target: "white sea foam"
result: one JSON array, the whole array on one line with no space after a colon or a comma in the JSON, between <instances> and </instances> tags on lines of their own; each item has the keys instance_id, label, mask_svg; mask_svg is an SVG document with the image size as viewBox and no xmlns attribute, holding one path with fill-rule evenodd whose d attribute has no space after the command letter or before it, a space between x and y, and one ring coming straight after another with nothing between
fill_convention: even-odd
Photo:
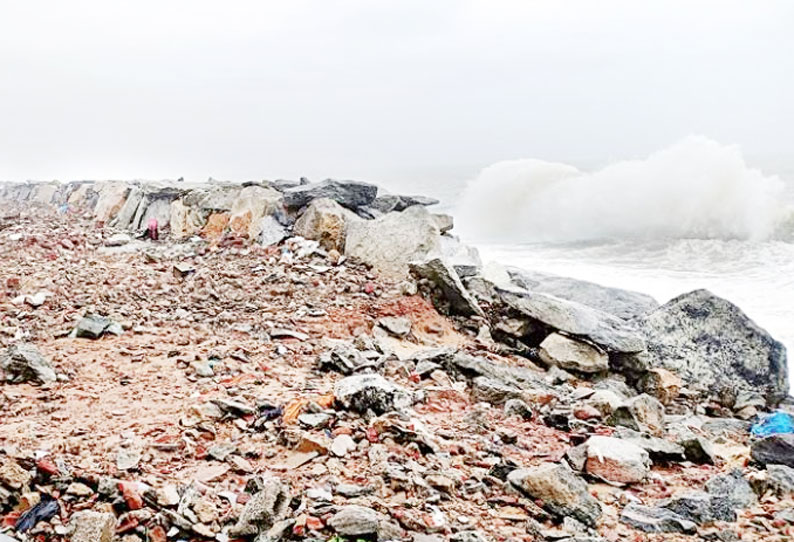
<instances>
[{"instance_id":1,"label":"white sea foam","mask_svg":"<svg viewBox=\"0 0 794 542\"><path fill-rule=\"evenodd\" d=\"M569 165L530 159L500 162L483 169L478 177L468 183L457 211L462 235L473 240L498 240L502 242L557 242L610 239L663 239L676 238L764 240L778 235L786 223L791 224L791 211L783 201L784 184L778 177L765 175L759 170L748 167L738 146L724 146L702 136L691 136L642 160L621 161L594 172L583 172Z\"/></svg>"}]
</instances>

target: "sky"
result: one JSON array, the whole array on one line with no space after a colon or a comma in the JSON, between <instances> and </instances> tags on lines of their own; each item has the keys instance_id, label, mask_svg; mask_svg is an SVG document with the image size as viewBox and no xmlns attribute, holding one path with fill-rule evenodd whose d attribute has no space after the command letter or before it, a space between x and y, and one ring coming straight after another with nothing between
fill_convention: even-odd
<instances>
[{"instance_id":1,"label":"sky","mask_svg":"<svg viewBox=\"0 0 794 542\"><path fill-rule=\"evenodd\" d=\"M431 183L434 172L475 170L501 160L524 158L599 162L642 156L691 134L702 134L723 143L739 144L747 155L787 160L794 146L794 1L491 0L307 1L103 0L0 0L0 180L213 178L231 180L344 177L375 181L422 174Z\"/></svg>"}]
</instances>

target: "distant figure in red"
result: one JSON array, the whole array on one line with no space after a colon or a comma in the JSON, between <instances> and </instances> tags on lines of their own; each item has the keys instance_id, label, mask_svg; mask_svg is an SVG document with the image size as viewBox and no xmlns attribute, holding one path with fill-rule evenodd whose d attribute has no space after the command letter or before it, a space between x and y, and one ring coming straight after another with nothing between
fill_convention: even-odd
<instances>
[{"instance_id":1,"label":"distant figure in red","mask_svg":"<svg viewBox=\"0 0 794 542\"><path fill-rule=\"evenodd\" d=\"M159 236L158 222L156 218L150 218L148 222L148 235L149 239L154 240L158 240Z\"/></svg>"}]
</instances>

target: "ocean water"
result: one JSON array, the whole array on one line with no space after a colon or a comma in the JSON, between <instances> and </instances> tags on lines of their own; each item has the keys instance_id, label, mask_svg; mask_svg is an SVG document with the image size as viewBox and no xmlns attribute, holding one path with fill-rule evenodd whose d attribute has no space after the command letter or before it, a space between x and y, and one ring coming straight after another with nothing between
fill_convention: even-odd
<instances>
[{"instance_id":1,"label":"ocean water","mask_svg":"<svg viewBox=\"0 0 794 542\"><path fill-rule=\"evenodd\" d=\"M649 293L662 303L684 292L703 287L737 304L754 320L787 346L791 360L794 356L794 170L794 162L747 163L739 148L719 144L703 137L690 137L641 160L620 161L595 170L582 170L574 166L531 159L502 162L486 167L469 179L448 180L435 190L446 202L446 210L455 216L455 230L463 240L478 247L483 259Z\"/></svg>"}]
</instances>

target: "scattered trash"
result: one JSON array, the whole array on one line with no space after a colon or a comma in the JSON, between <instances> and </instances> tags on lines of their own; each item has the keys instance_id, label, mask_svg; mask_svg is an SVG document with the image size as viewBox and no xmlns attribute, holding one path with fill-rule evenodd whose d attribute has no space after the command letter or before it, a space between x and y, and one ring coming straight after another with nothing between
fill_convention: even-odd
<instances>
[{"instance_id":1,"label":"scattered trash","mask_svg":"<svg viewBox=\"0 0 794 542\"><path fill-rule=\"evenodd\" d=\"M758 437L763 437L776 434L787 434L794 433L794 417L787 413L779 411L763 416L763 417L751 427L751 435Z\"/></svg>"},{"instance_id":2,"label":"scattered trash","mask_svg":"<svg viewBox=\"0 0 794 542\"><path fill-rule=\"evenodd\" d=\"M47 495L43 495L41 501L31 508L22 513L15 525L16 530L23 533L29 530L41 521L47 521L59 513L60 507L58 501Z\"/></svg>"}]
</instances>

